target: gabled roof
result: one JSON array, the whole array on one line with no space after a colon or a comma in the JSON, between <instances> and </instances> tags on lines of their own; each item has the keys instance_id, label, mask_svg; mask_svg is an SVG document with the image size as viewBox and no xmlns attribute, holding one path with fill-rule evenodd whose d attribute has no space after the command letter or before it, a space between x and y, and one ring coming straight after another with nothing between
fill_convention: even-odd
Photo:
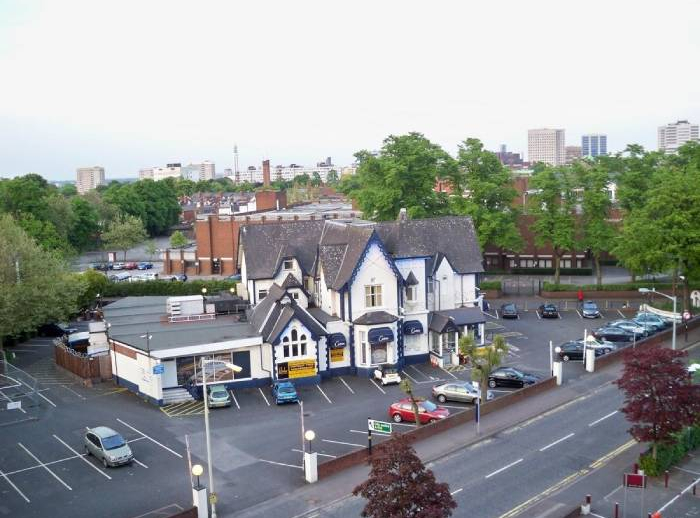
<instances>
[{"instance_id":1,"label":"gabled roof","mask_svg":"<svg viewBox=\"0 0 700 518\"><path fill-rule=\"evenodd\" d=\"M405 279L404 284L411 286L419 284L419 282L412 271L410 271L408 277Z\"/></svg>"},{"instance_id":2,"label":"gabled roof","mask_svg":"<svg viewBox=\"0 0 700 518\"><path fill-rule=\"evenodd\" d=\"M361 258L373 233L373 224L363 224L343 223L328 221L324 227L319 246L319 267L323 269L327 286L336 291L342 288L350 279L356 266Z\"/></svg>"},{"instance_id":3,"label":"gabled roof","mask_svg":"<svg viewBox=\"0 0 700 518\"><path fill-rule=\"evenodd\" d=\"M457 273L463 274L483 272L481 251L471 218L466 216L448 216L435 218L386 222L377 223L376 231L384 243L388 251L396 259L412 257L431 257L435 259L438 253L444 254Z\"/></svg>"},{"instance_id":4,"label":"gabled roof","mask_svg":"<svg viewBox=\"0 0 700 518\"><path fill-rule=\"evenodd\" d=\"M281 286L283 289L292 288L301 288L302 286L300 283L293 274L289 273L285 279Z\"/></svg>"},{"instance_id":5,"label":"gabled roof","mask_svg":"<svg viewBox=\"0 0 700 518\"><path fill-rule=\"evenodd\" d=\"M387 312L382 310L378 311L373 311L365 313L361 316L353 321L354 324L361 325L374 325L386 323L390 323L398 320L398 317Z\"/></svg>"}]
</instances>

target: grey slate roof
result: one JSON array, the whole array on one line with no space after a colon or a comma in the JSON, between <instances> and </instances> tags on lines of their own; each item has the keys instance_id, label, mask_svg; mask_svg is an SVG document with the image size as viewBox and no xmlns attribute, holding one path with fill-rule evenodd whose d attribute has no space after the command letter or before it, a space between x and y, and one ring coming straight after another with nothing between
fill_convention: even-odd
<instances>
[{"instance_id":1,"label":"grey slate roof","mask_svg":"<svg viewBox=\"0 0 700 518\"><path fill-rule=\"evenodd\" d=\"M458 273L462 274L483 272L482 255L471 218L466 216L447 216L445 217L377 223L376 230L389 252L396 258L402 258L422 256L430 256L435 257L438 252L443 254Z\"/></svg>"},{"instance_id":2,"label":"grey slate roof","mask_svg":"<svg viewBox=\"0 0 700 518\"><path fill-rule=\"evenodd\" d=\"M419 284L419 282L415 276L412 271L410 271L408 276L405 280L404 283L409 286L411 286Z\"/></svg>"},{"instance_id":3,"label":"grey slate roof","mask_svg":"<svg viewBox=\"0 0 700 518\"><path fill-rule=\"evenodd\" d=\"M289 273L283 282L281 287L284 289L291 288L301 288L302 286L293 274Z\"/></svg>"},{"instance_id":4,"label":"grey slate roof","mask_svg":"<svg viewBox=\"0 0 700 518\"><path fill-rule=\"evenodd\" d=\"M398 317L389 313L385 311L379 310L381 311L374 311L368 312L353 321L354 324L361 325L374 325L386 323L390 323L398 320Z\"/></svg>"},{"instance_id":5,"label":"grey slate roof","mask_svg":"<svg viewBox=\"0 0 700 518\"><path fill-rule=\"evenodd\" d=\"M441 333L447 328L450 322L456 326L460 326L477 324L485 322L485 318L481 310L476 307L468 307L449 310L434 311L429 313L429 329Z\"/></svg>"},{"instance_id":6,"label":"grey slate roof","mask_svg":"<svg viewBox=\"0 0 700 518\"><path fill-rule=\"evenodd\" d=\"M325 326L328 322L335 321L339 321L340 319L339 317L331 315L322 310L321 308L310 307L306 310L319 322Z\"/></svg>"},{"instance_id":7,"label":"grey slate roof","mask_svg":"<svg viewBox=\"0 0 700 518\"><path fill-rule=\"evenodd\" d=\"M364 223L343 223L328 221L324 227L319 246L320 266L323 270L327 285L334 290L339 290L350 280L353 270L358 263L373 233L373 225Z\"/></svg>"}]
</instances>

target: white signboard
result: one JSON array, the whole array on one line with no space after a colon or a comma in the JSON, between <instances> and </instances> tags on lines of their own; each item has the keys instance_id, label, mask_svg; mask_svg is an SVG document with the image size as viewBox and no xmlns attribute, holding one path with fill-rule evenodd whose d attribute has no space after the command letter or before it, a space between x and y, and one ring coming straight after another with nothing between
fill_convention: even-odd
<instances>
[{"instance_id":1,"label":"white signboard","mask_svg":"<svg viewBox=\"0 0 700 518\"><path fill-rule=\"evenodd\" d=\"M7 408L8 410L17 409L21 410L21 401L13 401L7 403Z\"/></svg>"}]
</instances>

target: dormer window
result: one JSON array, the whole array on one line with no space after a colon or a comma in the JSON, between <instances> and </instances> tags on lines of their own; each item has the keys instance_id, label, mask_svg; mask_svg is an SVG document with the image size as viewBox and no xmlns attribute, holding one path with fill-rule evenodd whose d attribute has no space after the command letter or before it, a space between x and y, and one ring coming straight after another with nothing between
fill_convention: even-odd
<instances>
[{"instance_id":1,"label":"dormer window","mask_svg":"<svg viewBox=\"0 0 700 518\"><path fill-rule=\"evenodd\" d=\"M408 285L410 286L406 286L406 301L410 303L416 302L417 298L417 286L415 285Z\"/></svg>"},{"instance_id":2,"label":"dormer window","mask_svg":"<svg viewBox=\"0 0 700 518\"><path fill-rule=\"evenodd\" d=\"M293 270L294 263L292 259L287 259L283 261L283 268L286 272L287 271Z\"/></svg>"},{"instance_id":3,"label":"dormer window","mask_svg":"<svg viewBox=\"0 0 700 518\"><path fill-rule=\"evenodd\" d=\"M365 285L365 298L366 302L365 307L369 308L372 307L382 307L382 285Z\"/></svg>"}]
</instances>

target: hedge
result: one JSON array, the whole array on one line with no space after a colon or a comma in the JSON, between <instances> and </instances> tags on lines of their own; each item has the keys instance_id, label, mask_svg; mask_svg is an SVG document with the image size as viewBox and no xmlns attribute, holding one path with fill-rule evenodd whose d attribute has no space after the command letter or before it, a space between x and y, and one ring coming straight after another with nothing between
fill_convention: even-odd
<instances>
[{"instance_id":1,"label":"hedge","mask_svg":"<svg viewBox=\"0 0 700 518\"><path fill-rule=\"evenodd\" d=\"M481 281L479 284L479 288L482 290L501 290L502 288L502 282L500 281Z\"/></svg>"},{"instance_id":2,"label":"hedge","mask_svg":"<svg viewBox=\"0 0 700 518\"><path fill-rule=\"evenodd\" d=\"M121 282L109 282L102 291L102 296L106 298L136 296L179 295L198 295L202 293L202 288L206 288L208 294L215 294L221 291L228 291L236 285L237 281L213 280L197 280L185 282L162 280L153 280L153 281L131 282L133 283Z\"/></svg>"},{"instance_id":3,"label":"hedge","mask_svg":"<svg viewBox=\"0 0 700 518\"><path fill-rule=\"evenodd\" d=\"M649 281L641 281L641 282L618 284L604 284L600 285L594 284L579 285L573 284L556 284L548 282L544 282L542 288L545 291L578 291L579 288L585 291L635 291L639 288L651 288L659 290L661 289L668 290L672 289L672 284L668 283L653 283ZM691 287L691 290L699 288Z\"/></svg>"},{"instance_id":4,"label":"hedge","mask_svg":"<svg viewBox=\"0 0 700 518\"><path fill-rule=\"evenodd\" d=\"M700 447L700 425L696 425L674 435L674 442L669 444L659 444L657 447L657 458L654 460L650 451L640 456L640 468L643 469L645 474L652 476L658 476L664 473L667 469L676 464L685 457L688 452Z\"/></svg>"}]
</instances>

